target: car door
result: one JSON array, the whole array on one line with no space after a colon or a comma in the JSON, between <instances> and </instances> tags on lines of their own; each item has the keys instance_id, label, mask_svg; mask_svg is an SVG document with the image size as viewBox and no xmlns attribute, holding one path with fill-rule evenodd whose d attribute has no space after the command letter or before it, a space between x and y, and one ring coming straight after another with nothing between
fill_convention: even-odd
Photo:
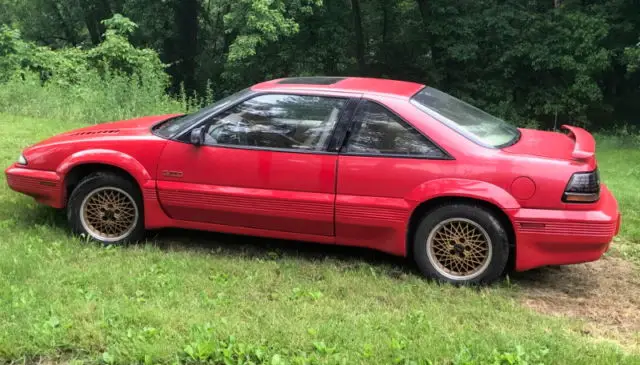
<instances>
[{"instance_id":1,"label":"car door","mask_svg":"<svg viewBox=\"0 0 640 365\"><path fill-rule=\"evenodd\" d=\"M404 254L404 247L397 247L404 244L409 217L416 203L404 200L408 194L423 183L441 176L444 169L452 167L454 162L448 154L396 113L391 110L380 101L362 100L356 111L346 140L343 145L339 156L336 204L336 241L351 245L371 247L397 254ZM403 107L402 101L389 101Z\"/></svg>"},{"instance_id":2,"label":"car door","mask_svg":"<svg viewBox=\"0 0 640 365\"><path fill-rule=\"evenodd\" d=\"M170 141L164 151L159 163L157 188L160 202L167 213L172 219L322 236L334 236L334 210L337 152L327 152L335 127L339 123L349 99L344 97L269 93L255 96L210 118L199 125L204 131L204 143L199 147L185 141Z\"/></svg>"}]
</instances>

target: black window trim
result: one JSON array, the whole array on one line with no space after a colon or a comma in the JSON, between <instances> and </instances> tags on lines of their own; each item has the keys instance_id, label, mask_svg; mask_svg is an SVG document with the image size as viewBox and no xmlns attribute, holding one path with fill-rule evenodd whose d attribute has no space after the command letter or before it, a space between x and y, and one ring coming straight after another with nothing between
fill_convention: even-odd
<instances>
[{"instance_id":1,"label":"black window trim","mask_svg":"<svg viewBox=\"0 0 640 365\"><path fill-rule=\"evenodd\" d=\"M313 92L277 91L255 91L251 90L246 96L220 110L211 113L205 116L182 132L175 135L171 140L180 143L191 144L190 139L190 135L193 130L204 125L209 119L225 113L231 109L251 99L266 95L280 95L309 96L322 97L338 99L342 99L346 101L345 105L340 113L339 119L333 129L332 134L327 145L323 150L315 150L293 149L255 146L244 146L223 144L209 145L204 145L200 147L212 147L230 149L249 150L279 152L305 154L328 155L338 155L338 151L330 151L329 148L335 143L334 140L337 128L342 124L350 122L353 114L346 113L348 107L352 104L354 100L358 101L362 96L361 94L340 93L340 95L334 95L321 92ZM348 115L348 120L344 117Z\"/></svg>"},{"instance_id":2,"label":"black window trim","mask_svg":"<svg viewBox=\"0 0 640 365\"><path fill-rule=\"evenodd\" d=\"M361 102L362 98L351 98L348 102L339 120L334 129L330 142L327 147L327 150L332 153L339 154L344 145L345 142L348 137L354 117Z\"/></svg>"},{"instance_id":3,"label":"black window trim","mask_svg":"<svg viewBox=\"0 0 640 365\"><path fill-rule=\"evenodd\" d=\"M391 158L419 159L436 160L448 161L449 160L455 160L455 158L437 143L430 138L408 121L397 113L378 101L363 97L360 100L351 117L345 138L343 140L339 150L340 156L376 157ZM381 107L399 120L401 124L404 124L417 132L429 142L443 153L444 157L437 157L422 155L408 155L404 154L382 153L378 154L357 152L344 152L356 122L355 117L359 111L363 108L366 102L371 102Z\"/></svg>"}]
</instances>

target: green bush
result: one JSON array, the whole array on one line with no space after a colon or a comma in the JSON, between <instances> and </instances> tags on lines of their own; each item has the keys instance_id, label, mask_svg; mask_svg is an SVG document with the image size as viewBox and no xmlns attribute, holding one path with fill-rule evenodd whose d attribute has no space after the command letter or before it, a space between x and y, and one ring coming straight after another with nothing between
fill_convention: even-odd
<instances>
[{"instance_id":1,"label":"green bush","mask_svg":"<svg viewBox=\"0 0 640 365\"><path fill-rule=\"evenodd\" d=\"M166 90L169 84L169 78L157 53L153 50L135 48L126 38L137 26L128 19L117 15L103 22L107 29L102 43L92 49L70 48L54 50L22 40L19 32L4 26L0 29L0 111L12 114L93 123L130 118L138 116L179 112L191 109L197 104L196 99L184 95L177 101L167 95Z\"/></svg>"}]
</instances>

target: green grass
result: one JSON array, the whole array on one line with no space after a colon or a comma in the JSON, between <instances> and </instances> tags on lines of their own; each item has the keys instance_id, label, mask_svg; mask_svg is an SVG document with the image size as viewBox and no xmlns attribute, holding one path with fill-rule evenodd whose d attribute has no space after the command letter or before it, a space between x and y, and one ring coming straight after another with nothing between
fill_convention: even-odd
<instances>
[{"instance_id":1,"label":"green grass","mask_svg":"<svg viewBox=\"0 0 640 365\"><path fill-rule=\"evenodd\" d=\"M63 214L37 205L31 199L9 191L2 176L0 188L0 362L35 363L42 359L78 363L188 363L200 360L215 363L241 363L240 358L269 364L292 363L362 364L483 363L517 364L523 361L563 364L639 364L640 355L583 335L580 321L542 316L520 306L518 282L482 289L457 288L426 282L405 262L372 252L304 244L177 231L160 232L145 245L108 249L70 238ZM638 252L633 243L640 239L638 207L638 151L609 149L599 153L604 178L619 198L626 217L621 251L633 258ZM0 114L0 165L5 166L15 160L21 149L31 143L81 124Z\"/></svg>"},{"instance_id":2,"label":"green grass","mask_svg":"<svg viewBox=\"0 0 640 365\"><path fill-rule=\"evenodd\" d=\"M605 138L599 138L597 155L603 180L614 193L618 201L623 217L620 236L616 241L615 250L636 262L640 262L640 206L640 163L640 145L621 143L615 138Z\"/></svg>"}]
</instances>

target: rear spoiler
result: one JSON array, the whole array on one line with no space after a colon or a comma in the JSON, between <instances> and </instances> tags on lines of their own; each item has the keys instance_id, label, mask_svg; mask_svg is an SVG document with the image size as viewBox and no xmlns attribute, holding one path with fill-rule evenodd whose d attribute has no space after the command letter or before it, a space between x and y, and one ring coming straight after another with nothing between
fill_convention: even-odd
<instances>
[{"instance_id":1,"label":"rear spoiler","mask_svg":"<svg viewBox=\"0 0 640 365\"><path fill-rule=\"evenodd\" d=\"M560 128L569 131L568 136L574 140L575 144L574 149L572 153L572 157L577 160L588 160L594 157L595 153L595 140L592 134L581 128L573 126L566 125L562 125Z\"/></svg>"}]
</instances>

